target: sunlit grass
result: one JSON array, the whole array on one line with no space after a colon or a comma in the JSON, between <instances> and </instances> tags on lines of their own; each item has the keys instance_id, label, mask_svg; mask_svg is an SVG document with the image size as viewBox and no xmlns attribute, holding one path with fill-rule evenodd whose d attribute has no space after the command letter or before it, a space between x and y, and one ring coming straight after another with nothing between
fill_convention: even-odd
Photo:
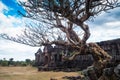
<instances>
[{"instance_id":1,"label":"sunlit grass","mask_svg":"<svg viewBox=\"0 0 120 80\"><path fill-rule=\"evenodd\" d=\"M0 80L50 80L52 78L57 78L59 80L66 80L61 78L63 77L66 76L76 76L80 75L76 72L55 72L51 71L45 72L39 72L38 73L37 68L31 67L0 67Z\"/></svg>"}]
</instances>

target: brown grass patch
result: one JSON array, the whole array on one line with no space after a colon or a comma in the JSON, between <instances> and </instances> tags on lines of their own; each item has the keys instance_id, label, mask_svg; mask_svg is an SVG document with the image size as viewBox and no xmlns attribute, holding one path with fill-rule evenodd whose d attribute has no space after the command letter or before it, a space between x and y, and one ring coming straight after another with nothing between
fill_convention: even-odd
<instances>
[{"instance_id":1,"label":"brown grass patch","mask_svg":"<svg viewBox=\"0 0 120 80\"><path fill-rule=\"evenodd\" d=\"M52 78L57 78L59 80L66 80L61 78L63 77L66 76L76 76L80 75L76 72L55 72L51 71L45 72L39 72L38 73L37 68L29 67L0 67L0 80L50 80Z\"/></svg>"}]
</instances>

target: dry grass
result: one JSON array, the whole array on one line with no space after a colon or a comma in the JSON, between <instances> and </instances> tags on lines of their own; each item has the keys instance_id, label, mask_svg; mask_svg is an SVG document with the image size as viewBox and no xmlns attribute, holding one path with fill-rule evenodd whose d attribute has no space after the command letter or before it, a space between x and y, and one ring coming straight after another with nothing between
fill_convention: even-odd
<instances>
[{"instance_id":1,"label":"dry grass","mask_svg":"<svg viewBox=\"0 0 120 80\"><path fill-rule=\"evenodd\" d=\"M30 67L0 67L0 80L50 80L52 78L57 78L57 80L66 80L61 78L63 77L66 76L76 76L80 75L76 72L51 72L53 71L45 72L38 72L36 68Z\"/></svg>"}]
</instances>

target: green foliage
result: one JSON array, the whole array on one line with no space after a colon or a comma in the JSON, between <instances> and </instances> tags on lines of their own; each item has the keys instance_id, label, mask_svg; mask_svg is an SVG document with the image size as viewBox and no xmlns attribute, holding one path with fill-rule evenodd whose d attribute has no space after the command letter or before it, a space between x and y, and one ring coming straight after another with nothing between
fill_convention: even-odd
<instances>
[{"instance_id":1,"label":"green foliage","mask_svg":"<svg viewBox=\"0 0 120 80\"><path fill-rule=\"evenodd\" d=\"M26 59L25 61L27 65L29 65L33 62L29 59Z\"/></svg>"},{"instance_id":2,"label":"green foliage","mask_svg":"<svg viewBox=\"0 0 120 80\"><path fill-rule=\"evenodd\" d=\"M27 66L27 63L23 61L21 61L20 66Z\"/></svg>"},{"instance_id":3,"label":"green foliage","mask_svg":"<svg viewBox=\"0 0 120 80\"><path fill-rule=\"evenodd\" d=\"M5 58L2 60L0 60L0 66L35 66L35 61L33 60L27 59L24 61L15 61L13 60L15 59L11 58L8 60L6 60Z\"/></svg>"},{"instance_id":4,"label":"green foliage","mask_svg":"<svg viewBox=\"0 0 120 80\"><path fill-rule=\"evenodd\" d=\"M8 66L8 61L6 60L0 60L0 65L3 66Z\"/></svg>"},{"instance_id":5,"label":"green foliage","mask_svg":"<svg viewBox=\"0 0 120 80\"><path fill-rule=\"evenodd\" d=\"M9 67L10 65L14 65L14 61L13 60L15 59L11 58L10 58L8 62Z\"/></svg>"}]
</instances>

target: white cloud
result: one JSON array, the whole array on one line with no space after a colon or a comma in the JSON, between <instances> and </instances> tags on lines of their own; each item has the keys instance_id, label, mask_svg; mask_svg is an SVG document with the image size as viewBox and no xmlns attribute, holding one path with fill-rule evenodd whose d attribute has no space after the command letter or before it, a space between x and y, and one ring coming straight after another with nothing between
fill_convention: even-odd
<instances>
[{"instance_id":1,"label":"white cloud","mask_svg":"<svg viewBox=\"0 0 120 80\"><path fill-rule=\"evenodd\" d=\"M119 11L120 7L118 8L113 9L109 11L111 13L106 13L104 12L98 16L96 16L96 19L95 17L94 22L88 22L90 27L91 35L89 40L87 41L90 42L94 42L108 40L113 39L120 38L120 18L119 13L120 15L120 9Z\"/></svg>"},{"instance_id":2,"label":"white cloud","mask_svg":"<svg viewBox=\"0 0 120 80\"><path fill-rule=\"evenodd\" d=\"M17 0L17 2L21 1L22 2L27 2L29 0Z\"/></svg>"},{"instance_id":3,"label":"white cloud","mask_svg":"<svg viewBox=\"0 0 120 80\"><path fill-rule=\"evenodd\" d=\"M24 28L24 25L20 22L23 20L19 19L15 19L17 18L11 16L7 17L5 15L1 14L0 15L1 19L0 20L0 26L1 24L0 29L0 33L6 33L10 35L20 34L22 29Z\"/></svg>"},{"instance_id":4,"label":"white cloud","mask_svg":"<svg viewBox=\"0 0 120 80\"><path fill-rule=\"evenodd\" d=\"M119 28L120 24L120 21L116 21L112 22L108 22L100 25L94 25L91 29L91 36L89 40L89 42L94 42L108 40L118 38L120 38L120 26Z\"/></svg>"},{"instance_id":5,"label":"white cloud","mask_svg":"<svg viewBox=\"0 0 120 80\"><path fill-rule=\"evenodd\" d=\"M3 3L2 5L2 2L0 2L0 12L1 12L6 9L7 10L8 10L7 5L6 7Z\"/></svg>"},{"instance_id":6,"label":"white cloud","mask_svg":"<svg viewBox=\"0 0 120 80\"><path fill-rule=\"evenodd\" d=\"M21 44L20 44L13 42L1 39L0 40L0 59L7 58L5 59L14 58L16 60L25 60L27 58L34 59L34 53L37 51L38 47L37 48L33 47L35 48L32 47ZM7 6L6 6L0 2L0 33L7 33L9 35L15 36L17 33L18 35L21 34L22 30L23 30L25 25L24 23L24 19L22 18L18 18L11 16L7 16L3 14L3 10L6 9L8 9Z\"/></svg>"},{"instance_id":7,"label":"white cloud","mask_svg":"<svg viewBox=\"0 0 120 80\"><path fill-rule=\"evenodd\" d=\"M109 28L113 28L118 27L120 26L120 21L114 21L106 23L105 22L105 26Z\"/></svg>"},{"instance_id":8,"label":"white cloud","mask_svg":"<svg viewBox=\"0 0 120 80\"><path fill-rule=\"evenodd\" d=\"M21 60L30 59L34 59L35 55L34 57L34 54L38 49L39 48L27 46L22 44L17 43L5 40L0 40L0 44L3 46L0 46L0 59L7 58L5 59L14 58L14 60Z\"/></svg>"},{"instance_id":9,"label":"white cloud","mask_svg":"<svg viewBox=\"0 0 120 80\"><path fill-rule=\"evenodd\" d=\"M23 22L24 23L22 19L20 18L16 18L12 16L7 16L3 14L3 10L6 9L8 9L6 5L5 7L4 3L3 5L2 2L0 2L1 7L0 8L0 33L6 33L10 35L14 35L18 33L21 33L21 30L24 26Z\"/></svg>"}]
</instances>

